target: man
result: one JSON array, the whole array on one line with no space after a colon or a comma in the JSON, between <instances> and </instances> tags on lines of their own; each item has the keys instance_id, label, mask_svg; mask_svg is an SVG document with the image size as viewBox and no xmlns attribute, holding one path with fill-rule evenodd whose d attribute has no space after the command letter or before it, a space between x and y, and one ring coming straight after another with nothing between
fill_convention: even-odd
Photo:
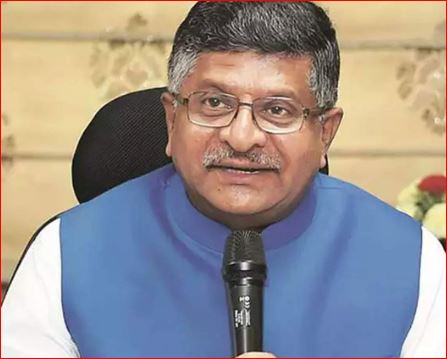
<instances>
[{"instance_id":1,"label":"man","mask_svg":"<svg viewBox=\"0 0 447 359\"><path fill-rule=\"evenodd\" d=\"M339 71L339 52L334 30L324 11L313 3L197 3L177 31L169 64L169 93L163 94L169 137L166 151L175 164L128 182L66 213L44 228L31 246L18 271L3 308L3 355L45 357L225 357L231 355L227 308L221 270L223 245L231 230L245 228L261 229L270 273L265 291L264 330L265 350L279 357L445 357L445 255L434 237L413 220L356 187L333 178L317 174L342 119L342 110L336 106ZM262 352L246 356L272 356Z\"/></svg>"}]
</instances>

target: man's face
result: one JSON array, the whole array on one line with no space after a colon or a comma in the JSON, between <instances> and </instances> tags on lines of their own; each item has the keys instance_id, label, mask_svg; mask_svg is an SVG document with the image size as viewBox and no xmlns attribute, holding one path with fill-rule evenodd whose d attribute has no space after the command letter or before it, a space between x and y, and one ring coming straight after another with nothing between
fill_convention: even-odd
<instances>
[{"instance_id":1,"label":"man's face","mask_svg":"<svg viewBox=\"0 0 447 359\"><path fill-rule=\"evenodd\" d=\"M341 110L332 110L328 115L328 120L323 127L314 116L306 120L299 131L287 134L270 134L260 129L254 120L252 110L247 106L241 106L235 118L229 126L221 128L205 128L192 123L188 120L187 105L172 105L172 96L165 94L162 99L166 110L169 140L166 150L168 156L172 156L175 166L185 183L189 197L195 207L208 216L233 228L267 225L284 217L295 207L314 175L324 163L324 155L341 118ZM250 52L240 53L215 53L201 54L193 71L182 84L180 96L185 97L196 91L222 92L238 97L241 102L251 103L256 99L266 97L287 97L297 101L307 108L315 108L315 100L308 87L308 77L311 61L307 58L292 58L270 55L261 55ZM214 160L211 167L204 165L210 157Z\"/></svg>"}]
</instances>

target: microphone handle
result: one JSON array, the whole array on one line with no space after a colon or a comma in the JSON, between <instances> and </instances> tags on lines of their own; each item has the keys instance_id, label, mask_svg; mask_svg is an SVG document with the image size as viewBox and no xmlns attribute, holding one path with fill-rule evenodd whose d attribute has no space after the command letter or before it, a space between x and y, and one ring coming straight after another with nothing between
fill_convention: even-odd
<instances>
[{"instance_id":1,"label":"microphone handle","mask_svg":"<svg viewBox=\"0 0 447 359\"><path fill-rule=\"evenodd\" d=\"M263 351L263 286L254 283L239 285L227 283L227 296L232 313L230 313L230 325L232 333L233 353L235 357L244 353L252 351Z\"/></svg>"}]
</instances>

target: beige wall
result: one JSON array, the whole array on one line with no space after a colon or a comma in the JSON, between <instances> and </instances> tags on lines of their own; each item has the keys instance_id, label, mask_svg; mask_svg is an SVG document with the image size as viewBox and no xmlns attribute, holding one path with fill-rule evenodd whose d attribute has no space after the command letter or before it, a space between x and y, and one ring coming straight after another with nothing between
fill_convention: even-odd
<instances>
[{"instance_id":1,"label":"beige wall","mask_svg":"<svg viewBox=\"0 0 447 359\"><path fill-rule=\"evenodd\" d=\"M71 188L70 161L79 136L99 107L110 98L135 89L165 84L165 64L175 28L192 3L188 2L127 2L2 2L3 39L2 44L2 149L3 154L2 177L2 280L7 279L27 241L39 224L55 214L76 204ZM445 171L445 131L434 126L431 118L437 114L443 117L445 113L445 2L323 2L337 28L342 49L342 67L339 105L345 108L345 118L330 155L331 173L365 188L392 204L399 190L415 178L429 173ZM162 44L141 46L131 42L107 41L116 38L131 40L146 38L148 34L163 39Z\"/></svg>"}]
</instances>

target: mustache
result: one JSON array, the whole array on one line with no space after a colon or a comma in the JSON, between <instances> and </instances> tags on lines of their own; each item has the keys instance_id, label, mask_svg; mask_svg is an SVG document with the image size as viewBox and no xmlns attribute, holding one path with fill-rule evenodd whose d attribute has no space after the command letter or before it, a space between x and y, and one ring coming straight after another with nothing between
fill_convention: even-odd
<instances>
[{"instance_id":1,"label":"mustache","mask_svg":"<svg viewBox=\"0 0 447 359\"><path fill-rule=\"evenodd\" d=\"M230 148L212 148L205 152L202 163L203 166L207 168L211 166L216 166L220 165L223 160L230 159L244 159L250 161L251 163L259 165L265 168L270 169L277 171L281 171L281 162L280 157L276 154L269 154L262 150L256 149L252 150L248 152L238 152Z\"/></svg>"}]
</instances>

